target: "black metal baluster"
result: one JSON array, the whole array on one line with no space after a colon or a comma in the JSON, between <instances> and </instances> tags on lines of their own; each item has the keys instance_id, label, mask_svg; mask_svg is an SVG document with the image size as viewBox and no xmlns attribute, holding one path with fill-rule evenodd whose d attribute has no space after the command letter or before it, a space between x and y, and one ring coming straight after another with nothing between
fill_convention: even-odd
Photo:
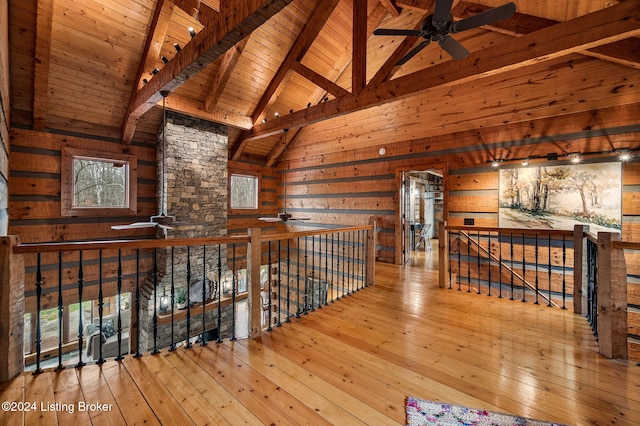
<instances>
[{"instance_id":1,"label":"black metal baluster","mask_svg":"<svg viewBox=\"0 0 640 426\"><path fill-rule=\"evenodd\" d=\"M514 276L515 272L514 267L514 252L513 237L513 233L511 233L510 236L510 250L511 268L510 275L511 281L510 300L515 300L514 297Z\"/></svg>"},{"instance_id":2,"label":"black metal baluster","mask_svg":"<svg viewBox=\"0 0 640 426\"><path fill-rule=\"evenodd\" d=\"M104 305L103 282L103 251L99 249L99 282L98 305L98 309L99 329L100 333L103 333L103 325ZM99 357L95 364L102 364L106 361L103 357L103 342L100 337L98 347L98 353Z\"/></svg>"},{"instance_id":3,"label":"black metal baluster","mask_svg":"<svg viewBox=\"0 0 640 426\"><path fill-rule=\"evenodd\" d=\"M534 255L535 261L535 300L534 304L539 304L539 274L538 270L539 258L539 249L538 234L535 234L535 257Z\"/></svg>"},{"instance_id":4,"label":"black metal baluster","mask_svg":"<svg viewBox=\"0 0 640 426\"><path fill-rule=\"evenodd\" d=\"M203 267L202 290L202 335L201 346L207 346L206 327L206 312L207 288L208 284L207 273L206 245L203 245Z\"/></svg>"},{"instance_id":5,"label":"black metal baluster","mask_svg":"<svg viewBox=\"0 0 640 426\"><path fill-rule=\"evenodd\" d=\"M272 282L271 272L272 264L272 252L271 241L268 241L268 261L267 284L268 288L264 290L267 292L267 313L268 311L267 320L267 331L272 331L271 323L272 305L271 297L272 291L271 281Z\"/></svg>"},{"instance_id":6,"label":"black metal baluster","mask_svg":"<svg viewBox=\"0 0 640 426\"><path fill-rule=\"evenodd\" d=\"M230 340L233 341L237 340L236 335L236 326L235 311L237 283L236 278L236 245L235 242L232 246L232 253L233 257L232 262L232 289L231 318L232 316L231 325L231 335ZM221 253L221 245L218 245L218 252ZM218 293L221 293L222 289L218 285ZM217 333L220 335L220 332Z\"/></svg>"},{"instance_id":7,"label":"black metal baluster","mask_svg":"<svg viewBox=\"0 0 640 426\"><path fill-rule=\"evenodd\" d=\"M41 329L41 298L43 281L42 283L41 260L41 254L37 252L36 281L36 368L33 374L38 374L42 372L40 367L41 349L42 342ZM80 334L79 350L81 351L82 347L82 338Z\"/></svg>"},{"instance_id":8,"label":"black metal baluster","mask_svg":"<svg viewBox=\"0 0 640 426\"><path fill-rule=\"evenodd\" d=\"M522 276L523 280L522 285L522 302L525 302L525 291L526 287L525 283L526 279L526 271L525 252L526 254L525 247L525 236L526 235L522 234Z\"/></svg>"},{"instance_id":9,"label":"black metal baluster","mask_svg":"<svg viewBox=\"0 0 640 426\"><path fill-rule=\"evenodd\" d=\"M281 269L282 264L281 257L281 240L278 240L278 254L277 259L278 259L277 263L278 265L277 269L278 279L278 288L277 295L278 293L277 310L277 327L281 327L282 323L281 322L281 291L282 287L281 274Z\"/></svg>"},{"instance_id":10,"label":"black metal baluster","mask_svg":"<svg viewBox=\"0 0 640 426\"><path fill-rule=\"evenodd\" d=\"M191 279L192 275L191 271L190 246L187 246L187 254L186 273L187 295L186 318L186 340L185 348L191 348L192 346L190 337L191 337L190 331L191 329L191 299L190 295Z\"/></svg>"},{"instance_id":11,"label":"black metal baluster","mask_svg":"<svg viewBox=\"0 0 640 426\"><path fill-rule=\"evenodd\" d=\"M63 332L63 316L64 310L62 290L62 252L58 252L58 330L59 334L58 345L58 365L55 370L60 371L65 368L62 361ZM83 315L82 307L80 307L80 315Z\"/></svg>"},{"instance_id":12,"label":"black metal baluster","mask_svg":"<svg viewBox=\"0 0 640 426\"><path fill-rule=\"evenodd\" d=\"M462 243L461 239L462 237L460 229L457 234L458 236L458 272L457 270L458 291L461 291L461 257Z\"/></svg>"},{"instance_id":13,"label":"black metal baluster","mask_svg":"<svg viewBox=\"0 0 640 426\"><path fill-rule=\"evenodd\" d=\"M218 300L217 311L217 336L216 343L222 343L222 338L221 334L222 328L221 321L222 323L222 313L221 306L222 308L221 297L222 299L223 286L221 285L222 275L222 264L221 247L219 247L218 254L217 266L218 272L218 283L217 296ZM237 271L232 267L232 287L236 288L235 287L236 283L236 277Z\"/></svg>"},{"instance_id":14,"label":"black metal baluster","mask_svg":"<svg viewBox=\"0 0 640 426\"><path fill-rule=\"evenodd\" d=\"M175 321L174 317L175 301L175 279L174 250L175 246L171 246L170 252L171 256L170 269L171 267L170 286L170 292L171 314L171 340L170 344L169 351L176 351L175 334Z\"/></svg>"},{"instance_id":15,"label":"black metal baluster","mask_svg":"<svg viewBox=\"0 0 640 426\"><path fill-rule=\"evenodd\" d=\"M338 296L335 300L339 300L341 296L344 296L344 247L340 251L341 246L340 235L338 232L337 237L337 249L338 253L337 260L338 258L337 270L338 278L337 276L338 286ZM342 266L342 272L340 271Z\"/></svg>"},{"instance_id":16,"label":"black metal baluster","mask_svg":"<svg viewBox=\"0 0 640 426\"><path fill-rule=\"evenodd\" d=\"M488 250L487 248L488 256L488 296L491 296L491 269L492 263L491 242L491 231L489 231L488 234Z\"/></svg>"},{"instance_id":17,"label":"black metal baluster","mask_svg":"<svg viewBox=\"0 0 640 426\"><path fill-rule=\"evenodd\" d=\"M325 234L325 277L326 285L325 289L326 293L324 299L324 303L326 307L328 304L329 282L330 282L329 277L329 268L328 270L329 255L328 234Z\"/></svg>"},{"instance_id":18,"label":"black metal baluster","mask_svg":"<svg viewBox=\"0 0 640 426\"><path fill-rule=\"evenodd\" d=\"M136 350L134 356L136 358L141 356L140 347L140 249L136 247L136 268L135 291L135 301L136 319L135 317L136 325Z\"/></svg>"},{"instance_id":19,"label":"black metal baluster","mask_svg":"<svg viewBox=\"0 0 640 426\"><path fill-rule=\"evenodd\" d=\"M83 264L83 253L81 250L79 253L78 280L77 282L78 288L79 307L82 307L83 302L82 298L83 294L84 279ZM82 350L84 334L83 325L83 320L82 315L79 316L78 331L78 344L79 360L75 367L81 367L87 364L82 360ZM36 337L39 339L39 336ZM39 301L39 295L38 298Z\"/></svg>"},{"instance_id":20,"label":"black metal baluster","mask_svg":"<svg viewBox=\"0 0 640 426\"><path fill-rule=\"evenodd\" d=\"M290 299L291 301L290 294L290 243L291 239L287 239L287 257L286 261L287 267L287 275L286 273L287 287L286 285L287 291L286 305L287 315L285 322L289 323L291 320Z\"/></svg>"},{"instance_id":21,"label":"black metal baluster","mask_svg":"<svg viewBox=\"0 0 640 426\"><path fill-rule=\"evenodd\" d=\"M118 249L118 256L117 279L117 286L118 308L118 333L117 337L118 343L118 353L115 359L116 361L120 361L125 358L121 351L122 341L122 311L121 307L122 295L122 262L121 249Z\"/></svg>"},{"instance_id":22,"label":"black metal baluster","mask_svg":"<svg viewBox=\"0 0 640 426\"><path fill-rule=\"evenodd\" d=\"M355 249L354 240L353 235L354 237L353 231L349 231L349 236L351 251L351 255L348 259L349 263L349 270L351 271L349 276L350 286L350 294L355 291L355 283L354 279L355 275Z\"/></svg>"},{"instance_id":23,"label":"black metal baluster","mask_svg":"<svg viewBox=\"0 0 640 426\"><path fill-rule=\"evenodd\" d=\"M363 252L363 248L362 235L363 231L359 229L358 234L358 257L360 268L360 275L361 279L360 286L361 289L364 288L365 279L364 278L364 271Z\"/></svg>"},{"instance_id":24,"label":"black metal baluster","mask_svg":"<svg viewBox=\"0 0 640 426\"><path fill-rule=\"evenodd\" d=\"M548 237L548 306L552 306L551 300L552 292L551 284L552 282L552 254L551 245L552 241L551 238L551 234L549 234Z\"/></svg>"},{"instance_id":25,"label":"black metal baluster","mask_svg":"<svg viewBox=\"0 0 640 426\"><path fill-rule=\"evenodd\" d=\"M331 282L332 296L331 301L332 303L339 298L339 295L337 285L336 262L340 263L339 260L336 260L335 253L335 249L334 244L335 236L332 232L331 237L331 269L332 267L331 274L332 278ZM334 280L336 284L334 289Z\"/></svg>"},{"instance_id":26,"label":"black metal baluster","mask_svg":"<svg viewBox=\"0 0 640 426\"><path fill-rule=\"evenodd\" d=\"M468 287L467 292L471 293L471 271L470 273L471 267L471 244L470 233L466 233L467 243L466 261L467 267L467 275Z\"/></svg>"},{"instance_id":27,"label":"black metal baluster","mask_svg":"<svg viewBox=\"0 0 640 426\"><path fill-rule=\"evenodd\" d=\"M315 311L314 302L314 296L315 292L314 288L316 283L315 264L315 235L312 235L312 247L311 249L312 253L311 280L311 296L310 307L311 311ZM319 280L318 283L318 295L320 290Z\"/></svg>"},{"instance_id":28,"label":"black metal baluster","mask_svg":"<svg viewBox=\"0 0 640 426\"><path fill-rule=\"evenodd\" d=\"M296 296L296 310L295 317L299 319L300 313L300 294L301 290L300 285L300 239L298 236L296 239L296 291L297 289Z\"/></svg>"},{"instance_id":29,"label":"black metal baluster","mask_svg":"<svg viewBox=\"0 0 640 426\"><path fill-rule=\"evenodd\" d=\"M502 298L502 290L503 290L502 286L503 282L502 283L503 266L502 245L502 238L500 233L498 230L497 241L499 253L499 276L498 280L499 292L499 298Z\"/></svg>"},{"instance_id":30,"label":"black metal baluster","mask_svg":"<svg viewBox=\"0 0 640 426\"><path fill-rule=\"evenodd\" d=\"M477 242L478 246L477 251L477 283L478 287L477 290L477 294L481 294L481 281L482 283L481 276L481 248L480 231L478 231L477 234Z\"/></svg>"},{"instance_id":31,"label":"black metal baluster","mask_svg":"<svg viewBox=\"0 0 640 426\"><path fill-rule=\"evenodd\" d=\"M303 312L305 315L308 314L309 306L309 287L308 264L308 238L305 234L304 239L304 284L303 307Z\"/></svg>"},{"instance_id":32,"label":"black metal baluster","mask_svg":"<svg viewBox=\"0 0 640 426\"><path fill-rule=\"evenodd\" d=\"M155 355L159 353L157 342L158 338L158 329L157 306L158 275L157 249L158 248L154 248L153 261L153 266L152 275L154 292L153 303L153 349L151 353Z\"/></svg>"},{"instance_id":33,"label":"black metal baluster","mask_svg":"<svg viewBox=\"0 0 640 426\"><path fill-rule=\"evenodd\" d=\"M567 236L563 235L562 246L562 309L567 309L566 306L566 237Z\"/></svg>"}]
</instances>

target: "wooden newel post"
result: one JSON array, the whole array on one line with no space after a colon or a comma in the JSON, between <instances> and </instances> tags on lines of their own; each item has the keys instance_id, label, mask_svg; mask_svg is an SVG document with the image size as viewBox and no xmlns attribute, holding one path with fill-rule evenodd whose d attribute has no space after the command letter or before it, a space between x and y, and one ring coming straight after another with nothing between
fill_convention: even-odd
<instances>
[{"instance_id":1,"label":"wooden newel post","mask_svg":"<svg viewBox=\"0 0 640 426\"><path fill-rule=\"evenodd\" d=\"M260 337L262 330L261 318L262 319L260 292L261 243L261 228L251 228L249 231L250 241L247 247L247 282L249 313L249 337L253 338Z\"/></svg>"},{"instance_id":2,"label":"wooden newel post","mask_svg":"<svg viewBox=\"0 0 640 426\"><path fill-rule=\"evenodd\" d=\"M366 271L366 279L365 286L373 286L375 283L376 242L377 222L375 217L371 217L369 221L371 228L367 233L366 264L365 263Z\"/></svg>"},{"instance_id":3,"label":"wooden newel post","mask_svg":"<svg viewBox=\"0 0 640 426\"><path fill-rule=\"evenodd\" d=\"M14 254L12 248L18 244L18 236L1 236L0 241L0 382L8 380L24 371L24 312L25 308L24 293L24 260L22 255Z\"/></svg>"},{"instance_id":4,"label":"wooden newel post","mask_svg":"<svg viewBox=\"0 0 640 426\"><path fill-rule=\"evenodd\" d=\"M627 336L628 332L627 323L627 277L624 250L614 247L613 243L620 240L620 233L598 232L598 239L597 280L598 290L597 299L599 352L606 357L616 359L627 359Z\"/></svg>"},{"instance_id":5,"label":"wooden newel post","mask_svg":"<svg viewBox=\"0 0 640 426\"><path fill-rule=\"evenodd\" d=\"M586 277L587 269L587 255L585 234L589 229L589 225L574 225L574 236L573 240L574 254L574 271L573 275L574 283L573 293L574 313L583 314L583 307L586 306L583 302L583 295L586 296L586 292L583 292L583 286L586 286L587 281Z\"/></svg>"},{"instance_id":6,"label":"wooden newel post","mask_svg":"<svg viewBox=\"0 0 640 426\"><path fill-rule=\"evenodd\" d=\"M440 223L439 228L439 257L438 255L439 262L439 288L445 288L447 280L449 276L449 235L447 227L447 222L445 221Z\"/></svg>"}]
</instances>

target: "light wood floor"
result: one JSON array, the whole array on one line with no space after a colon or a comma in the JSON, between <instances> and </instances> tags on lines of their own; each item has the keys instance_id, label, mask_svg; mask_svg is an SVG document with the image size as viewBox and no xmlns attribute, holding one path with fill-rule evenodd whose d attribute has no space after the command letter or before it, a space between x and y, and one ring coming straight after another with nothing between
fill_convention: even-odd
<instances>
[{"instance_id":1,"label":"light wood floor","mask_svg":"<svg viewBox=\"0 0 640 426\"><path fill-rule=\"evenodd\" d=\"M0 412L0 424L82 425L87 424L291 424L376 425L405 423L404 402L408 395L571 424L640 425L640 367L632 363L605 359L597 354L596 345L585 320L571 312L437 287L437 274L433 268L436 250L417 256L409 266L377 265L377 284L263 335L262 339L220 343L135 358L129 356L121 363L110 360L101 367L95 365L38 375L24 374L0 386L1 401L36 401L36 410L22 413ZM110 404L110 411L78 412L79 402ZM75 410L55 411L55 402L66 403ZM40 403L49 404L50 411L43 411Z\"/></svg>"}]
</instances>

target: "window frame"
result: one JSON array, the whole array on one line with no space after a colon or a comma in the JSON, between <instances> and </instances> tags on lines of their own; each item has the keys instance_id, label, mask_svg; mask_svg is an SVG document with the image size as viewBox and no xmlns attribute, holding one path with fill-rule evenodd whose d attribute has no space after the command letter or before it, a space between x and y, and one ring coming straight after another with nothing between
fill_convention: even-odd
<instances>
[{"instance_id":1,"label":"window frame","mask_svg":"<svg viewBox=\"0 0 640 426\"><path fill-rule=\"evenodd\" d=\"M109 216L133 216L137 215L137 160L136 156L126 154L77 148L63 147L61 151L61 216L82 216L86 217ZM127 197L127 205L123 206L112 206L78 207L74 206L74 159L85 159L108 162L121 162L127 164L127 175L125 179Z\"/></svg>"},{"instance_id":2,"label":"window frame","mask_svg":"<svg viewBox=\"0 0 640 426\"><path fill-rule=\"evenodd\" d=\"M239 173L230 173L229 178L229 210L240 210L244 211L257 210L260 208L260 176L249 172L243 172ZM237 207L232 205L232 193L233 195L232 186L232 181L234 176L237 177L250 178L255 179L255 202L254 207Z\"/></svg>"}]
</instances>

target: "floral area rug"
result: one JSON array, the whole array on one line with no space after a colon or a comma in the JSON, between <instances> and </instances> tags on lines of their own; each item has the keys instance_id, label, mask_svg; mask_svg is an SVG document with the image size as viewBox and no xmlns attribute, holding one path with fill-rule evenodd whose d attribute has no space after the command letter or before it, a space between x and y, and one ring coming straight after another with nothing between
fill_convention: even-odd
<instances>
[{"instance_id":1,"label":"floral area rug","mask_svg":"<svg viewBox=\"0 0 640 426\"><path fill-rule=\"evenodd\" d=\"M412 426L428 425L451 426L546 426L555 426L559 424L515 416L511 415L466 407L457 405L433 401L424 400L408 396L406 403L407 425Z\"/></svg>"}]
</instances>

